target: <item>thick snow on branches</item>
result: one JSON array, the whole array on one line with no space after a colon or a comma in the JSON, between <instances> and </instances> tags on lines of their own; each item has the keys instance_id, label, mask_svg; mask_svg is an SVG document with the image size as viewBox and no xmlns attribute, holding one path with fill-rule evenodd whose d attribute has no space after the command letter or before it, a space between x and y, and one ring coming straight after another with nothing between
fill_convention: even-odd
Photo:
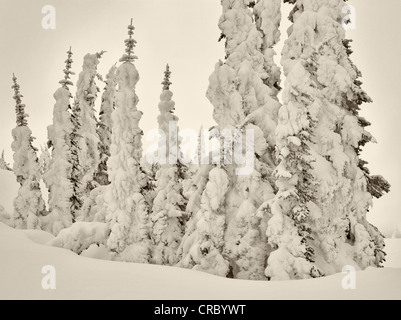
<instances>
[{"instance_id":1,"label":"thick snow on branches","mask_svg":"<svg viewBox=\"0 0 401 320\"><path fill-rule=\"evenodd\" d=\"M276 132L280 163L275 172L279 190L271 205L273 217L269 222L268 233L269 242L276 250L269 256L266 274L274 279L304 278L339 272L346 261L362 268L379 265L383 258L383 237L365 218L372 203L372 196L369 192L366 177L360 167L359 149L364 143L373 140L371 135L365 130L358 115L359 105L370 100L360 87L360 73L350 60L348 42L344 39L345 32L342 26L344 1L309 1L297 1L290 17L294 21L283 51L282 63L287 78L283 95L284 103L280 110L279 123ZM289 236L293 228L293 235Z\"/></svg>"},{"instance_id":2,"label":"thick snow on branches","mask_svg":"<svg viewBox=\"0 0 401 320\"><path fill-rule=\"evenodd\" d=\"M13 77L17 127L13 130L14 172L20 185L12 217L1 210L0 215L16 227L41 229L51 232L57 237L50 244L80 253L100 245L110 259L128 262L157 264L189 268L229 278L256 280L282 280L315 278L340 272L346 264L360 270L381 266L385 258L383 235L366 219L374 197L379 198L390 190L390 185L382 176L371 174L367 162L360 157L364 146L376 140L367 130L371 123L359 114L362 105L372 101L362 88L361 73L351 60L351 40L346 39L343 25L345 1L339 0L284 0L294 6L289 17L292 25L288 30L281 61L286 82L281 84L281 69L275 62L275 47L280 40L281 0L221 0L222 14L219 20L220 40L225 42L225 57L216 64L210 77L206 95L213 106L213 115L216 125L209 129L209 137L200 132L198 143L199 164L186 165L181 148L169 65L165 68L157 120L160 137L155 164L143 155L140 123L143 113L138 108L137 84L140 78L136 65L134 27L131 19L123 55L107 74L98 117L95 102L99 92L95 79L104 80L97 70L103 52L86 55L77 81L75 99L71 101L72 53L69 49L61 85L54 94L53 122L48 128L48 151L42 151L42 159L38 161L19 86ZM41 175L49 191L49 214L47 214L39 186ZM2 154L0 169L9 169ZM203 146L214 145L205 155Z\"/></svg>"},{"instance_id":3,"label":"thick snow on branches","mask_svg":"<svg viewBox=\"0 0 401 320\"><path fill-rule=\"evenodd\" d=\"M37 149L32 144L33 140L32 133L28 126L27 117L29 116L25 112L25 104L23 104L21 98L23 97L20 91L20 87L17 82L17 78L13 75L14 100L16 101L16 121L17 125L12 131L13 140L12 145L14 163L13 168L14 173L20 186L17 196L14 201L14 213L12 218L14 226L18 228L41 229L41 224L40 217L46 214L45 204L42 196L39 184L40 178L40 167L37 155Z\"/></svg>"},{"instance_id":4,"label":"thick snow on branches","mask_svg":"<svg viewBox=\"0 0 401 320\"><path fill-rule=\"evenodd\" d=\"M70 101L71 94L69 88L73 84L70 80L72 59L71 48L68 52L68 57L66 61L65 78L59 82L63 85L54 93L54 98L56 102L53 109L53 124L48 127L48 139L49 143L52 147L52 154L49 166L45 172L43 178L49 190L49 210L53 223L50 227L50 231L56 236L61 229L71 226L75 218L72 212L72 205L71 201L74 196L74 190L71 182L72 166L71 143L70 139L73 128L70 111L71 110Z\"/></svg>"},{"instance_id":5,"label":"thick snow on branches","mask_svg":"<svg viewBox=\"0 0 401 320\"><path fill-rule=\"evenodd\" d=\"M80 167L79 171L80 188L78 196L83 203L88 198L90 193L97 185L94 179L101 161L98 149L99 143L99 136L97 130L97 120L95 114L94 104L99 90L95 82L95 78L97 74L97 67L101 54L97 53L85 55L82 70L79 75L77 86L76 100L79 108L78 115L80 122L80 126L77 134L79 135L78 150L78 160Z\"/></svg>"},{"instance_id":6,"label":"thick snow on branches","mask_svg":"<svg viewBox=\"0 0 401 320\"><path fill-rule=\"evenodd\" d=\"M118 88L115 98L116 108L112 114L112 133L110 151L111 155L108 161L108 170L110 183L105 200L108 211L106 220L110 227L111 233L108 239L107 244L110 249L120 255L122 260L137 262L148 262L150 258L150 231L149 206L145 198L144 191L147 184L147 178L140 165L142 154L142 131L138 126L143 113L137 109L138 98L135 92L135 87L139 79L139 74L134 64L129 61L124 61L117 69L117 78ZM131 48L128 42L127 48Z\"/></svg>"},{"instance_id":7,"label":"thick snow on branches","mask_svg":"<svg viewBox=\"0 0 401 320\"><path fill-rule=\"evenodd\" d=\"M178 130L177 125L178 117L173 114L175 102L171 99L173 94L170 90L171 83L170 78L171 72L167 64L163 86L163 90L160 97L158 122L160 131L164 138L160 141L158 152L163 153L162 156L167 160L165 164L161 164L159 169L156 173L155 190L156 196L153 202L151 217L153 225L152 232L152 239L155 247L152 258L155 263L173 265L178 262L177 251L183 237L186 217L185 212L186 201L183 195L183 184L185 168L177 159L173 159L172 155L178 155L179 149L179 140L177 135L170 138L170 133L175 134ZM170 130L170 126L174 126L174 130Z\"/></svg>"},{"instance_id":8,"label":"thick snow on branches","mask_svg":"<svg viewBox=\"0 0 401 320\"><path fill-rule=\"evenodd\" d=\"M234 129L242 129L244 137L246 129L253 132L255 139L255 151L257 158L252 173L245 176L237 176L235 172L238 165L225 164L211 169L202 193L198 198L200 209L189 224L197 227L188 229L189 235L185 237L186 244L182 245L183 251L182 265L218 274L237 278L264 279L264 268L268 253L268 247L265 235L267 212L258 210L260 206L273 197L273 189L268 178L273 166L271 153L275 139L274 133L279 105L277 98L280 71L273 61L274 52L273 47L279 37L278 31L280 11L280 1L260 1L256 4L257 9L251 10L249 1L237 0L235 1L222 1L223 13L220 19L221 38L226 40L226 61L217 63L214 73L210 77L210 84L206 95L214 106L213 116L217 123L219 131L230 130L235 145L246 141L245 137L234 138ZM231 150L222 148L220 152L230 158ZM273 10L275 17L267 12ZM257 26L253 20L258 20Z\"/></svg>"}]
</instances>

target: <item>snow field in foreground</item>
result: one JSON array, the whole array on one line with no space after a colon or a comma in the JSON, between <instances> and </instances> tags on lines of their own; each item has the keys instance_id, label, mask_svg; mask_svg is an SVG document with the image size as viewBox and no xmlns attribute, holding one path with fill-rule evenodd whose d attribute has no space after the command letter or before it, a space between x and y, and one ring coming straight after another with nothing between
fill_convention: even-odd
<instances>
[{"instance_id":1,"label":"snow field in foreground","mask_svg":"<svg viewBox=\"0 0 401 320\"><path fill-rule=\"evenodd\" d=\"M401 240L391 239L388 243L388 267L381 269L370 269L356 274L356 290L344 290L341 285L345 274L339 274L329 277L312 280L274 282L233 280L218 277L205 273L185 269L99 260L77 255L70 251L45 245L54 238L46 232L30 230L15 230L0 222L0 299L199 299L238 299L242 300L253 299L401 299ZM44 290L41 285L43 277L42 268L46 265L53 265L56 271L56 290ZM91 248L83 254L98 258L105 254L104 248Z\"/></svg>"}]
</instances>

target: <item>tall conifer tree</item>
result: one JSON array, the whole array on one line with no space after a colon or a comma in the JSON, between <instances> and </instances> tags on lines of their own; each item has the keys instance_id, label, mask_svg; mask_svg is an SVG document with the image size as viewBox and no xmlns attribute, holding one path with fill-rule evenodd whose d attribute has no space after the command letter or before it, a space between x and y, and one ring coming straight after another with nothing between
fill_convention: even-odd
<instances>
[{"instance_id":1,"label":"tall conifer tree","mask_svg":"<svg viewBox=\"0 0 401 320\"><path fill-rule=\"evenodd\" d=\"M40 178L40 167L37 155L37 149L32 144L34 138L27 122L28 115L25 111L25 106L22 102L23 95L20 92L20 87L17 82L17 78L13 75L13 81L14 99L16 103L15 109L16 113L16 126L12 131L13 140L12 145L14 163L13 168L14 173L20 186L17 197L14 200L14 206L13 223L16 228L29 229L41 229L41 216L46 214L45 204L43 200L39 184Z\"/></svg>"},{"instance_id":2,"label":"tall conifer tree","mask_svg":"<svg viewBox=\"0 0 401 320\"><path fill-rule=\"evenodd\" d=\"M133 62L138 58L133 54L136 42L133 38L134 28L131 21L128 30L129 38L125 40L126 52L120 60L121 64L117 69L117 78L118 88L115 99L116 108L112 114L111 155L107 163L109 179L111 183L107 190L105 198L108 213L105 219L109 225L111 232L107 242L108 248L118 254L121 260L136 262L149 262L151 252L149 208L145 195L147 184L147 177L140 165L142 154L142 138L143 132L138 125L143 113L137 109L138 98L135 92L135 87L139 79L139 74Z\"/></svg>"}]
</instances>

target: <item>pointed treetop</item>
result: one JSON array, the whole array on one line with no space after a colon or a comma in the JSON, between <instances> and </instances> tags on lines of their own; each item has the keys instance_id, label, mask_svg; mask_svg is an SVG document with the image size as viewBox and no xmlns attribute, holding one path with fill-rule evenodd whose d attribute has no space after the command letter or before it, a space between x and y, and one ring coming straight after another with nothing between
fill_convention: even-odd
<instances>
[{"instance_id":1,"label":"pointed treetop","mask_svg":"<svg viewBox=\"0 0 401 320\"><path fill-rule=\"evenodd\" d=\"M17 103L21 103L21 99L23 96L21 95L19 90L20 88L19 84L17 83L17 79L14 73L12 78L13 82L13 86L10 88L14 89L15 94L13 98L15 99Z\"/></svg>"},{"instance_id":2,"label":"pointed treetop","mask_svg":"<svg viewBox=\"0 0 401 320\"><path fill-rule=\"evenodd\" d=\"M0 169L11 171L14 171L10 168L10 164L7 163L5 159L4 152L4 150L3 150L1 155L0 162Z\"/></svg>"},{"instance_id":3,"label":"pointed treetop","mask_svg":"<svg viewBox=\"0 0 401 320\"><path fill-rule=\"evenodd\" d=\"M163 82L162 81L163 89L164 90L169 90L171 84L172 84L170 80L170 76L171 74L170 69L168 63L166 66L166 71L164 72L165 76Z\"/></svg>"},{"instance_id":4,"label":"pointed treetop","mask_svg":"<svg viewBox=\"0 0 401 320\"><path fill-rule=\"evenodd\" d=\"M27 126L27 120L28 114L25 113L25 104L23 104L21 99L23 96L20 92L20 87L17 82L17 78L13 72L13 79L12 77L13 82L13 86L10 88L14 89L14 94L13 98L16 102L16 106L15 108L17 116L16 120L17 126Z\"/></svg>"},{"instance_id":5,"label":"pointed treetop","mask_svg":"<svg viewBox=\"0 0 401 320\"><path fill-rule=\"evenodd\" d=\"M96 53L98 59L100 59L103 55L103 54L107 52L107 51L102 50L101 52Z\"/></svg>"},{"instance_id":6,"label":"pointed treetop","mask_svg":"<svg viewBox=\"0 0 401 320\"><path fill-rule=\"evenodd\" d=\"M71 80L70 79L70 75L75 75L75 73L71 71L72 61L73 63L72 56L73 54L71 50L71 45L69 49L67 52L67 59L65 60L66 66L64 70L63 69L64 75L64 79L58 82L63 85L61 86L69 91L69 87L67 86L72 86L73 84Z\"/></svg>"},{"instance_id":7,"label":"pointed treetop","mask_svg":"<svg viewBox=\"0 0 401 320\"><path fill-rule=\"evenodd\" d=\"M128 27L128 32L129 38L124 41L126 46L125 54L121 57L119 61L122 62L132 62L137 59L139 59L134 54L134 49L136 46L137 41L132 38L135 29L133 25L133 20L131 17L131 22L129 26Z\"/></svg>"}]
</instances>

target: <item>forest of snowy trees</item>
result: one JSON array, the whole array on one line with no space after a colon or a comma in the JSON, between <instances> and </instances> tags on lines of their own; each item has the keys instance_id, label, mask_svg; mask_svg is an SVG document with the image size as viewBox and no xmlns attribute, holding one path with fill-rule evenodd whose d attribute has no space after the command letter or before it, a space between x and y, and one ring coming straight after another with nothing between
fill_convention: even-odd
<instances>
[{"instance_id":1,"label":"forest of snowy trees","mask_svg":"<svg viewBox=\"0 0 401 320\"><path fill-rule=\"evenodd\" d=\"M68 49L60 87L54 92L53 122L47 127L48 141L40 157L34 145L21 89L15 74L12 78L16 113L16 126L12 131L13 166L7 165L3 154L0 160L0 169L13 170L20 187L14 202L11 224L16 228L41 229L54 235L53 245L70 249L79 254L93 244L105 246L115 261L155 264L191 268L228 278L259 280L281 280L314 278L341 272L344 265L351 264L360 269L380 267L385 258L383 234L366 220L373 198L380 198L391 189L384 177L371 174L364 159L360 157L363 146L376 140L366 129L371 123L359 115L360 107L372 101L362 88L361 73L351 59L351 40L345 38L343 0L283 0L294 6L289 17L291 23L281 56L282 73L274 58L280 37L281 0L221 0L222 14L218 24L221 31L219 41L225 41L225 57L216 57L217 63L210 77L206 95L213 107L214 128L210 128L210 136L220 143L217 149L202 155L201 146L209 143L199 135L196 145L198 163L188 163L182 153L172 88L172 71L169 66L160 71L161 89L158 120L160 136L156 162L149 164L142 149L141 111L137 107L139 99L134 89L141 77L135 65L136 59L133 20L129 25L124 54L104 77L96 71L105 51L85 55L74 86L74 65L72 48ZM44 202L40 184L42 179L48 191L48 204ZM248 159L251 152L253 168L247 173L244 157ZM99 115L94 105L98 100L100 107Z\"/></svg>"}]
</instances>

